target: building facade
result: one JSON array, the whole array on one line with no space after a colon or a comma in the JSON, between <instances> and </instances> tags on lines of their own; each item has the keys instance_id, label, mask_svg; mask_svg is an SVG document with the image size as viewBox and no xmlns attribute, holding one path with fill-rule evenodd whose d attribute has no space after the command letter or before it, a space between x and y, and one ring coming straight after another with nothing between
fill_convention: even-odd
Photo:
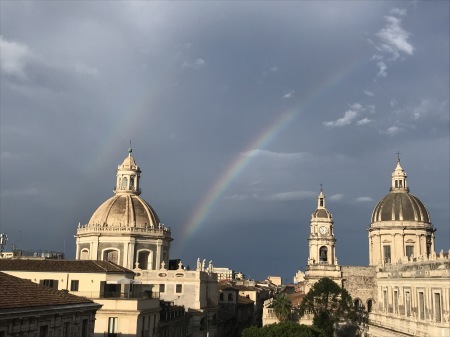
<instances>
[{"instance_id":1,"label":"building facade","mask_svg":"<svg viewBox=\"0 0 450 337\"><path fill-rule=\"evenodd\" d=\"M66 336L95 337L94 330L96 313L102 306L86 298L77 296L61 291L33 283L33 282L0 272L0 337L20 336L25 337L46 336L61 337Z\"/></svg>"},{"instance_id":2,"label":"building facade","mask_svg":"<svg viewBox=\"0 0 450 337\"><path fill-rule=\"evenodd\" d=\"M131 336L158 337L158 332L160 312L160 302L158 294L154 292L151 286L137 283L133 280L134 273L127 269L107 261L84 261L21 259L0 259L0 270L8 274L25 279L52 289L83 297L99 304L100 309L96 311L94 336L97 337L121 335L123 337Z\"/></svg>"}]
</instances>

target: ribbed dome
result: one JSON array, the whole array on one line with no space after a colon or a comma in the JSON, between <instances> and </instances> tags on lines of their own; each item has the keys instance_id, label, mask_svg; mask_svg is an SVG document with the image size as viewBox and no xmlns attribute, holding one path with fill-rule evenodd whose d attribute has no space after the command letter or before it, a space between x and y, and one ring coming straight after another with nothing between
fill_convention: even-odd
<instances>
[{"instance_id":1,"label":"ribbed dome","mask_svg":"<svg viewBox=\"0 0 450 337\"><path fill-rule=\"evenodd\" d=\"M312 217L317 218L321 218L329 220L332 219L332 216L330 212L325 208L318 208L313 212Z\"/></svg>"},{"instance_id":2,"label":"ribbed dome","mask_svg":"<svg viewBox=\"0 0 450 337\"><path fill-rule=\"evenodd\" d=\"M372 223L382 221L410 221L415 222L430 223L430 219L428 211L422 202L418 198L411 194L406 192L392 192L382 198L375 208L372 215Z\"/></svg>"},{"instance_id":3,"label":"ribbed dome","mask_svg":"<svg viewBox=\"0 0 450 337\"><path fill-rule=\"evenodd\" d=\"M116 194L101 205L98 208L94 213L88 223L88 226L99 225L103 226L126 227L144 227L148 226L158 228L160 221L156 213L148 203L139 196L132 194Z\"/></svg>"}]
</instances>

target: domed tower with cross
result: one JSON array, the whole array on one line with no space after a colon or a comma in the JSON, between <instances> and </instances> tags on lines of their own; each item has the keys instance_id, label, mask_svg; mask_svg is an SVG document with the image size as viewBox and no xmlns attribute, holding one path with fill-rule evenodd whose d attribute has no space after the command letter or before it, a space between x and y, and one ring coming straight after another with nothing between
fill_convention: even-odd
<instances>
[{"instance_id":1,"label":"domed tower with cross","mask_svg":"<svg viewBox=\"0 0 450 337\"><path fill-rule=\"evenodd\" d=\"M434 234L435 230L432 225L430 219L429 212L420 199L411 194L407 182L407 176L400 163L399 152L396 166L391 178L391 183L390 192L381 199L375 207L372 214L371 223L368 230L369 234L369 263L374 266L385 263L397 262L401 260L410 260L415 257L422 256L429 256L434 250Z\"/></svg>"},{"instance_id":2,"label":"domed tower with cross","mask_svg":"<svg viewBox=\"0 0 450 337\"><path fill-rule=\"evenodd\" d=\"M116 185L114 189L114 195L98 207L87 224L78 226L76 236L76 259L97 260L108 260L131 270L137 266L144 270L159 270L162 264L168 265L170 246L172 240L170 228L164 226L153 208L141 197L140 180L141 171L132 155L131 147L128 151L128 155L118 167L116 177Z\"/></svg>"},{"instance_id":3,"label":"domed tower with cross","mask_svg":"<svg viewBox=\"0 0 450 337\"><path fill-rule=\"evenodd\" d=\"M334 235L334 223L332 215L326 207L325 197L322 187L317 199L317 209L312 213L310 222L309 247L309 255L305 276L309 288L322 277L327 277L333 280L341 286L341 274L336 255L336 251L335 247L336 239Z\"/></svg>"}]
</instances>

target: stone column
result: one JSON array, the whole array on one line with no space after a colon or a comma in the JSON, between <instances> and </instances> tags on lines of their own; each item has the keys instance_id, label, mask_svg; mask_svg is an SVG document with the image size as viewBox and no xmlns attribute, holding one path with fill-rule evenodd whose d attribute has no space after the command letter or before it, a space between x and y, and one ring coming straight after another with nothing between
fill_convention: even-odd
<instances>
[{"instance_id":1,"label":"stone column","mask_svg":"<svg viewBox=\"0 0 450 337\"><path fill-rule=\"evenodd\" d=\"M161 266L161 247L162 243L160 239L158 239L157 242L156 260L156 262L155 270L160 270Z\"/></svg>"}]
</instances>

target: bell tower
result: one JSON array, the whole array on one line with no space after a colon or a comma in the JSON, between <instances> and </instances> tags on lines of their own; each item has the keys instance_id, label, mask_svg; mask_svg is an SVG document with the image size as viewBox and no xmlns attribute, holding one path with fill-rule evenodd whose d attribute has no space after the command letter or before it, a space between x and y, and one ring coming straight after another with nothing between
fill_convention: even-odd
<instances>
[{"instance_id":1,"label":"bell tower","mask_svg":"<svg viewBox=\"0 0 450 337\"><path fill-rule=\"evenodd\" d=\"M341 274L336 255L335 245L336 241L334 234L334 226L333 217L326 207L325 198L322 188L321 189L317 199L317 209L312 213L310 222L309 247L309 256L306 269L307 288L312 286L318 280L323 277L327 277L333 280L341 286Z\"/></svg>"}]
</instances>

